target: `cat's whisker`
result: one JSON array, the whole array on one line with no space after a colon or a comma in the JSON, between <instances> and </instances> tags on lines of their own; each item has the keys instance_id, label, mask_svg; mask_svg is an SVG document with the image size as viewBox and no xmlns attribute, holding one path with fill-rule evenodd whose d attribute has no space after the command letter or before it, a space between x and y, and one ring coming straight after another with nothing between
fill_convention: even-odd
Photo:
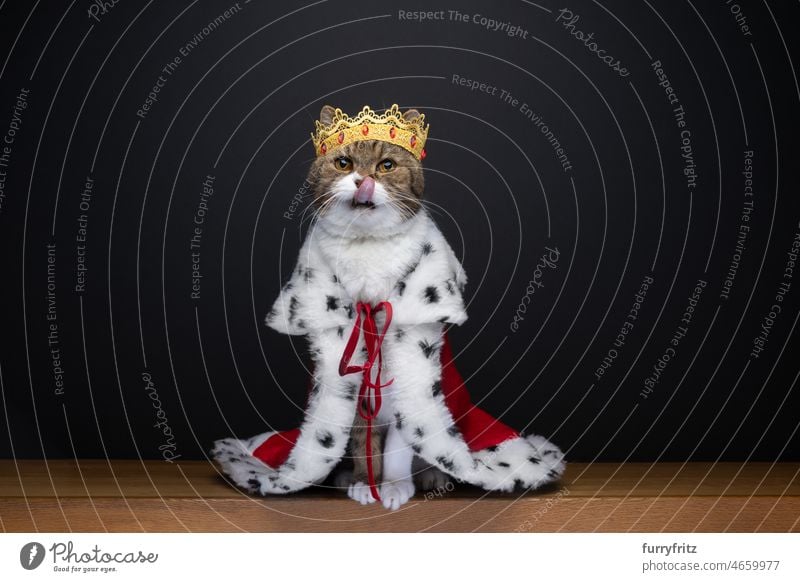
<instances>
[{"instance_id":1,"label":"cat's whisker","mask_svg":"<svg viewBox=\"0 0 800 582\"><path fill-rule=\"evenodd\" d=\"M401 192L393 191L392 196L396 199L402 202L408 201L415 205L423 206L427 210L432 213L436 214L440 216L444 216L441 211L428 200L418 198L415 196Z\"/></svg>"},{"instance_id":2,"label":"cat's whisker","mask_svg":"<svg viewBox=\"0 0 800 582\"><path fill-rule=\"evenodd\" d=\"M334 195L327 193L323 196L328 196L319 204L317 199L312 200L305 208L303 215L307 213L308 209L313 209L311 213L308 217L301 220L301 227L307 220L313 224L320 218L322 214L335 200Z\"/></svg>"},{"instance_id":3,"label":"cat's whisker","mask_svg":"<svg viewBox=\"0 0 800 582\"><path fill-rule=\"evenodd\" d=\"M310 202L305 205L301 214L301 219L300 224L302 225L307 219L307 217L312 217L316 209L316 200L312 199Z\"/></svg>"}]
</instances>

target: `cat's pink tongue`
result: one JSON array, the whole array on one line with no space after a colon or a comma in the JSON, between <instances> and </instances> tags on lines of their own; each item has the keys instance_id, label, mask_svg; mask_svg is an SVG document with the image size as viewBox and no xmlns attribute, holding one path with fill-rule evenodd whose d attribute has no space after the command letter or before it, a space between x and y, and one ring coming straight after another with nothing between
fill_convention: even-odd
<instances>
[{"instance_id":1,"label":"cat's pink tongue","mask_svg":"<svg viewBox=\"0 0 800 582\"><path fill-rule=\"evenodd\" d=\"M358 203L367 203L372 202L373 194L374 194L375 182L373 178L366 176L361 182L354 196L354 200Z\"/></svg>"}]
</instances>

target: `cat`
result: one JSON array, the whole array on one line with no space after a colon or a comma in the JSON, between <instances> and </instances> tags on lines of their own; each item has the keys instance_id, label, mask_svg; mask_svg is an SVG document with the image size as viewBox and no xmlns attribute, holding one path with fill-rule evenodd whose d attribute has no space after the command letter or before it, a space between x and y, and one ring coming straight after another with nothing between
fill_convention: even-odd
<instances>
[{"instance_id":1,"label":"cat","mask_svg":"<svg viewBox=\"0 0 800 582\"><path fill-rule=\"evenodd\" d=\"M313 195L314 220L312 228L320 229L326 243L326 254L334 258L336 276L354 300L377 304L387 297L412 257L401 251L413 245L398 245L399 240L414 236L414 224L425 211L423 206L424 176L422 163L404 148L385 141L365 140L349 144L316 158L309 170L307 180ZM380 497L386 509L397 509L414 495L415 485L412 473L414 454L410 445L404 441L395 425L391 391L387 389L371 437L375 480L380 483ZM353 467L352 471L342 470L334 479L336 485L347 490L348 496L362 504L375 502L368 485L365 449L367 427L363 418L356 414L348 448ZM448 478L442 471L427 464L420 464L413 473L424 490L447 486ZM325 105L320 112L320 124L330 125L335 114L333 106ZM420 117L418 110L410 109L403 113L403 119L408 122Z\"/></svg>"},{"instance_id":2,"label":"cat","mask_svg":"<svg viewBox=\"0 0 800 582\"><path fill-rule=\"evenodd\" d=\"M271 430L248 439L228 438L215 441L213 457L236 485L252 493L283 495L322 483L349 453L354 468L340 472L335 480L357 502L365 504L380 500L387 509L397 510L415 494L416 480L424 488L447 488L449 477L491 491L531 490L560 479L566 468L561 450L541 435L519 433L473 403L457 370L445 326L463 324L468 317L463 293L468 279L462 265L423 204L425 144L428 132L422 113L393 106L380 116L367 106L353 119L329 106L324 106L312 140L317 156L306 177L312 194L313 221L293 270L265 319L266 325L280 333L306 337L314 364L312 383L301 427L282 431ZM366 449L368 439L373 442L368 455Z\"/></svg>"}]
</instances>

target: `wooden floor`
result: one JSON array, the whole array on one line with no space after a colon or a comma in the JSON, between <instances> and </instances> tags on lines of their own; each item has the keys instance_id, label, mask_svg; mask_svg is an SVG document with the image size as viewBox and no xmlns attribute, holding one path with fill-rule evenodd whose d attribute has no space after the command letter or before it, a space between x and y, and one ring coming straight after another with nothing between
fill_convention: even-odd
<instances>
[{"instance_id":1,"label":"wooden floor","mask_svg":"<svg viewBox=\"0 0 800 582\"><path fill-rule=\"evenodd\" d=\"M197 461L171 464L161 461L50 460L0 460L0 527L7 532L36 531L48 532L89 531L131 532L236 531L258 532L335 531L401 532L435 531L618 532L705 532L800 531L800 464L735 463L571 464L562 483L546 491L523 494L490 494L465 486L449 487L437 495L420 493L401 510L391 513L375 505L361 507L336 490L319 488L289 496L251 497L229 486L210 463Z\"/></svg>"}]
</instances>

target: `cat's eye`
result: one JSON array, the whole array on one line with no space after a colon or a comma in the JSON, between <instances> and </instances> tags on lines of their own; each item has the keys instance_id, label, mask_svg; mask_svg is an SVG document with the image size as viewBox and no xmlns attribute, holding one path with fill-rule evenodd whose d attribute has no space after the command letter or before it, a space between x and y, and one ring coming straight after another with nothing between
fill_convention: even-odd
<instances>
[{"instance_id":1,"label":"cat's eye","mask_svg":"<svg viewBox=\"0 0 800 582\"><path fill-rule=\"evenodd\" d=\"M383 173L390 172L394 170L396 166L394 161L390 159L385 159L379 163L377 167L379 171Z\"/></svg>"},{"instance_id":2,"label":"cat's eye","mask_svg":"<svg viewBox=\"0 0 800 582\"><path fill-rule=\"evenodd\" d=\"M336 169L343 172L348 171L352 168L352 160L345 156L341 156L334 160L334 165Z\"/></svg>"}]
</instances>

